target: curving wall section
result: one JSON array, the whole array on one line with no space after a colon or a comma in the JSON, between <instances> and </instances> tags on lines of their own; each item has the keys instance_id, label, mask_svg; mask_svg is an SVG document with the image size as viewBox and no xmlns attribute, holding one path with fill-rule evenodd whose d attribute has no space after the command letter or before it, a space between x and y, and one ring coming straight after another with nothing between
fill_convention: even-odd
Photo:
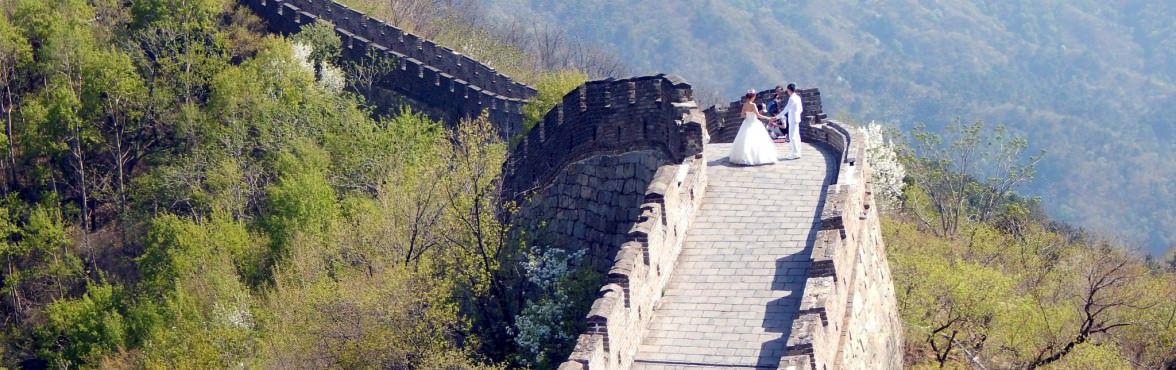
<instances>
[{"instance_id":1,"label":"curving wall section","mask_svg":"<svg viewBox=\"0 0 1176 370\"><path fill-rule=\"evenodd\" d=\"M676 76L660 74L619 80L610 79L587 82L571 92L538 123L519 144L510 157L505 176L505 194L516 199L552 182L553 177L569 163L593 156L618 154L646 150L657 153L666 160L680 162L682 158L702 152L703 126L682 124L683 118L695 106L690 85Z\"/></svg>"},{"instance_id":2,"label":"curving wall section","mask_svg":"<svg viewBox=\"0 0 1176 370\"><path fill-rule=\"evenodd\" d=\"M373 18L332 0L239 0L268 22L271 30L286 34L295 33L303 26L320 19L333 23L342 41L345 56L349 58L362 58L370 49L380 56L395 58L399 64L392 73L376 85L393 91L425 106L421 110L441 113L443 119L453 122L488 111L491 120L508 136L521 131L522 107L525 101L536 94L536 89L514 81L490 67L457 52Z\"/></svg>"},{"instance_id":3,"label":"curving wall section","mask_svg":"<svg viewBox=\"0 0 1176 370\"><path fill-rule=\"evenodd\" d=\"M585 261L607 276L607 281L601 289L586 318L587 330L579 336L570 364L609 363L622 367L631 362L654 307L670 277L689 224L698 208L706 185L705 163L701 154L706 138L703 116L692 100L691 86L675 76L658 75L616 80L591 81L572 91L528 134L512 153L504 175L504 193L521 203L520 218L545 221L547 236L563 247L587 250Z\"/></svg>"}]
</instances>

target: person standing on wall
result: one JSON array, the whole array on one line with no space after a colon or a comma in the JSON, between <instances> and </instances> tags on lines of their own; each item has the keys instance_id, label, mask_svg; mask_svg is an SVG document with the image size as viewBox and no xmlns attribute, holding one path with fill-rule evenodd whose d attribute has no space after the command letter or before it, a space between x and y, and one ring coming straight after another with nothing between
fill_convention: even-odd
<instances>
[{"instance_id":1,"label":"person standing on wall","mask_svg":"<svg viewBox=\"0 0 1176 370\"><path fill-rule=\"evenodd\" d=\"M782 121L786 123L787 127L789 140L793 151L781 159L799 159L801 156L801 149L800 145L801 139L799 126L801 115L803 111L801 97L797 94L795 84L791 83L787 85L785 92L788 96L787 102L779 114L773 118L777 121Z\"/></svg>"},{"instance_id":2,"label":"person standing on wall","mask_svg":"<svg viewBox=\"0 0 1176 370\"><path fill-rule=\"evenodd\" d=\"M774 116L779 115L783 107L783 98L785 94L784 87L777 84L767 104L767 116ZM770 133L774 139L780 138L784 138L785 142L787 141L787 125L782 126L769 122L770 127L768 127Z\"/></svg>"}]
</instances>

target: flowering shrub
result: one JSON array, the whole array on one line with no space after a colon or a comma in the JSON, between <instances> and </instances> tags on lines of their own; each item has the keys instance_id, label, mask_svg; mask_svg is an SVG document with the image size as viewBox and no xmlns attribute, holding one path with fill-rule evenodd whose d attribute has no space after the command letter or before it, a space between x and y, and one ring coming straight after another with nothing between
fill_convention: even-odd
<instances>
[{"instance_id":1,"label":"flowering shrub","mask_svg":"<svg viewBox=\"0 0 1176 370\"><path fill-rule=\"evenodd\" d=\"M868 159L873 168L874 192L878 205L882 209L892 209L898 205L902 194L904 184L903 180L906 175L906 170L899 159L893 143L887 136L886 130L880 125L872 121L865 128L865 135Z\"/></svg>"},{"instance_id":2,"label":"flowering shrub","mask_svg":"<svg viewBox=\"0 0 1176 370\"><path fill-rule=\"evenodd\" d=\"M583 250L570 252L557 248L534 248L528 255L528 259L523 266L527 281L538 290L537 299L529 299L526 306L516 318L517 334L514 339L519 347L519 363L531 368L553 368L573 345L578 332L576 310L581 288L575 282L584 280L575 278L585 269L572 269L573 261L579 260L585 255Z\"/></svg>"},{"instance_id":3,"label":"flowering shrub","mask_svg":"<svg viewBox=\"0 0 1176 370\"><path fill-rule=\"evenodd\" d=\"M317 63L318 70L317 83L319 87L337 94L341 92L345 86L346 82L346 77L344 72L340 67L336 66L328 61L324 60ZM313 45L305 43L299 41L295 41L292 46L292 52L294 59L298 62L300 67L312 73L315 73L315 61L313 57L315 50Z\"/></svg>"}]
</instances>

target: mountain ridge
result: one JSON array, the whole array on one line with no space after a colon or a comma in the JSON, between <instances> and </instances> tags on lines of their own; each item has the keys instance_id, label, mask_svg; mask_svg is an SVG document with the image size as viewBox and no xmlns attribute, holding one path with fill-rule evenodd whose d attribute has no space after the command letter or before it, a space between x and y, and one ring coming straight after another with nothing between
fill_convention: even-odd
<instances>
[{"instance_id":1,"label":"mountain ridge","mask_svg":"<svg viewBox=\"0 0 1176 370\"><path fill-rule=\"evenodd\" d=\"M558 25L574 36L617 51L637 74L654 71L677 73L690 80L700 98L725 101L748 88L767 88L786 81L822 88L828 113L877 120L906 131L919 121L940 128L957 119L1006 125L1013 133L1028 137L1033 151L1047 151L1036 180L1021 191L1030 196L1041 196L1048 212L1060 220L1143 244L1155 256L1176 241L1176 234L1164 231L1176 223L1176 196L1167 179L1176 178L1176 166L1162 159L1175 148L1176 132L1169 117L1176 116L1172 101L1176 88L1176 30L1165 20L1176 16L1176 5L1133 1L1117 4L1094 2L835 1L818 3L690 0L671 4L570 1L556 4L537 0L488 0L491 17Z\"/></svg>"}]
</instances>

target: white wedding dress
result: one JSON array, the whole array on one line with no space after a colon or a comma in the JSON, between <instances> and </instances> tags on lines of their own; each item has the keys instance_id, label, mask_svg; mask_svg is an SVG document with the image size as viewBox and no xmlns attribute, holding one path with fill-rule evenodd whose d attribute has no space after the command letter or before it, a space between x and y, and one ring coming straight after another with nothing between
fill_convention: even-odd
<instances>
[{"instance_id":1,"label":"white wedding dress","mask_svg":"<svg viewBox=\"0 0 1176 370\"><path fill-rule=\"evenodd\" d=\"M747 112L745 117L734 140L729 158L730 162L743 165L755 165L772 164L777 162L777 153L776 146L762 122L758 120L755 112Z\"/></svg>"}]
</instances>

